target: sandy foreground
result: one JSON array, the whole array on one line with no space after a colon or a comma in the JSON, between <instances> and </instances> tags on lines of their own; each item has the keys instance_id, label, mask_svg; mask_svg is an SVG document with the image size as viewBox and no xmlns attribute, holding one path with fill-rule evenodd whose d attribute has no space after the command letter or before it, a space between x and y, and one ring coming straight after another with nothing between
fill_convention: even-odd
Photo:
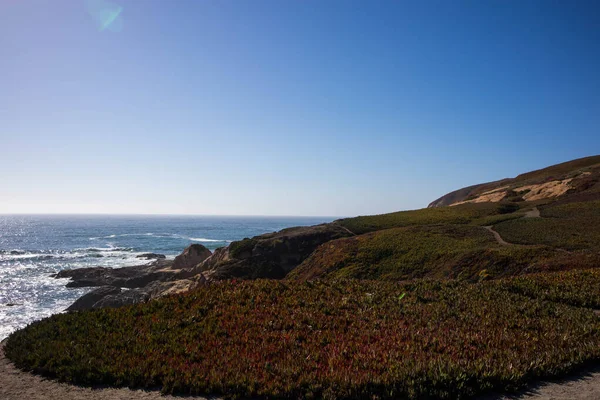
<instances>
[{"instance_id":1,"label":"sandy foreground","mask_svg":"<svg viewBox=\"0 0 600 400\"><path fill-rule=\"evenodd\" d=\"M126 400L149 399L175 399L183 397L169 396L161 396L159 392L153 391L107 388L88 388L71 385L50 380L16 369L4 355L3 346L0 344L0 400L45 400L49 399L72 400L97 400L120 399ZM482 400L534 399L539 400L595 400L600 399L600 367L593 370L555 382L542 382L531 386L521 394L517 396L503 396L493 395L480 398ZM208 399L204 397L185 397L197 399Z\"/></svg>"}]
</instances>

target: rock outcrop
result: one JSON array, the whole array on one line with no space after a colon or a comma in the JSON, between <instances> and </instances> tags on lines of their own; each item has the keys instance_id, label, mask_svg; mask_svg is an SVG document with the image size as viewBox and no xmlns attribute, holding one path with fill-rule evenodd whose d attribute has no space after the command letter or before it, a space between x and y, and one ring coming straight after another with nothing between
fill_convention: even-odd
<instances>
[{"instance_id":1,"label":"rock outcrop","mask_svg":"<svg viewBox=\"0 0 600 400\"><path fill-rule=\"evenodd\" d=\"M245 239L231 243L228 247L217 249L212 256L191 269L182 271L183 274L197 275L201 273L209 280L217 280L234 278L249 279L267 278L276 279L282 279L289 272L305 260L319 245L332 240L353 235L350 232L334 223L305 227L288 228L278 232L261 235L250 239Z\"/></svg>"},{"instance_id":2,"label":"rock outcrop","mask_svg":"<svg viewBox=\"0 0 600 400\"><path fill-rule=\"evenodd\" d=\"M115 307L147 301L163 296L190 290L210 281L234 278L245 279L267 278L280 279L284 277L301 263L320 245L331 240L352 236L351 232L335 223L304 227L295 227L234 242L227 247L219 248L213 253L200 244L194 244L185 249L175 260L157 259L146 265L118 268L95 267L60 271L55 278L70 278L69 287L97 287L99 288L81 297L68 310L72 311L100 307Z\"/></svg>"},{"instance_id":3,"label":"rock outcrop","mask_svg":"<svg viewBox=\"0 0 600 400\"><path fill-rule=\"evenodd\" d=\"M212 253L204 246L200 244L192 244L185 249L182 254L178 255L175 259L170 269L179 270L194 267L210 257L211 257Z\"/></svg>"},{"instance_id":4,"label":"rock outcrop","mask_svg":"<svg viewBox=\"0 0 600 400\"><path fill-rule=\"evenodd\" d=\"M112 286L103 286L84 295L74 302L66 311L76 311L94 308L94 305L104 298L108 296L113 296L121 293L121 288Z\"/></svg>"},{"instance_id":5,"label":"rock outcrop","mask_svg":"<svg viewBox=\"0 0 600 400\"><path fill-rule=\"evenodd\" d=\"M109 286L127 288L139 288L155 281L169 281L175 278L175 272L168 269L171 263L170 261L161 260L157 260L149 264L137 266L118 268L96 267L82 268L70 270L63 270L56 274L54 278L70 278L71 280L66 287L92 287Z\"/></svg>"}]
</instances>

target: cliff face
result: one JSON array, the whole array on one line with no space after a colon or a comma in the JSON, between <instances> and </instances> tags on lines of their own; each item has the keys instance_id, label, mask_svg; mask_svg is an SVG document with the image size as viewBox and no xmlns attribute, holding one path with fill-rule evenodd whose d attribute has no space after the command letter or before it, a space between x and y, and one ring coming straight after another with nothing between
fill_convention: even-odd
<instances>
[{"instance_id":1,"label":"cliff face","mask_svg":"<svg viewBox=\"0 0 600 400\"><path fill-rule=\"evenodd\" d=\"M587 192L595 192L598 188L597 184L600 179L600 156L592 156L555 165L538 170L522 174L514 178L503 179L498 181L470 186L451 192L430 203L428 207L439 207L470 203L475 203L509 201L533 201L557 198L565 195L580 194Z\"/></svg>"},{"instance_id":2,"label":"cliff face","mask_svg":"<svg viewBox=\"0 0 600 400\"><path fill-rule=\"evenodd\" d=\"M248 279L267 278L280 279L301 263L321 244L340 238L351 236L351 233L339 225L333 223L314 226L289 228L278 232L266 234L231 243L228 247L217 249L213 255L184 274L196 275L200 273L210 280L216 280L234 278Z\"/></svg>"}]
</instances>

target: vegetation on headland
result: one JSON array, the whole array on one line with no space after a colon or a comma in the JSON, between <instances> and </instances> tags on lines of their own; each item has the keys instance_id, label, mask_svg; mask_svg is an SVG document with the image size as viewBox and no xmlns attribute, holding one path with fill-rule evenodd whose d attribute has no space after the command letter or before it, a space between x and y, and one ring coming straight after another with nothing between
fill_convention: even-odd
<instances>
[{"instance_id":1,"label":"vegetation on headland","mask_svg":"<svg viewBox=\"0 0 600 400\"><path fill-rule=\"evenodd\" d=\"M431 225L389 229L349 238L335 240L324 244L287 276L287 280L310 280L318 278L345 278L403 280L427 277L478 280L482 277L497 277L517 274L527 269L549 269L554 258L563 255L546 246L523 247L499 245L490 232L479 226L459 225ZM596 257L596 261L600 262L600 257Z\"/></svg>"},{"instance_id":2,"label":"vegetation on headland","mask_svg":"<svg viewBox=\"0 0 600 400\"><path fill-rule=\"evenodd\" d=\"M590 201L588 202L576 202L559 205L550 204L540 209L542 218L535 218L519 219L500 223L494 227L507 241L523 244L541 244L568 250L585 249L600 249L600 201Z\"/></svg>"},{"instance_id":3,"label":"vegetation on headland","mask_svg":"<svg viewBox=\"0 0 600 400\"><path fill-rule=\"evenodd\" d=\"M453 207L433 208L406 211L370 216L361 216L352 218L348 218L337 221L340 224L356 234L361 234L386 229L419 225L448 224L468 224L482 218L497 215L497 205L489 203L481 203L479 204L467 204Z\"/></svg>"},{"instance_id":4,"label":"vegetation on headland","mask_svg":"<svg viewBox=\"0 0 600 400\"><path fill-rule=\"evenodd\" d=\"M598 298L600 287L592 284L597 275L561 273L529 276L502 285L492 280L473 284L456 282L417 281L403 284L380 281L322 281L291 284L266 280L216 283L192 292L127 307L57 315L33 324L11 336L6 345L6 353L19 367L72 383L162 387L164 392L221 394L228 397L247 396L326 398L461 398L492 390L514 390L530 379L565 372L577 365L600 358L600 321L591 310L547 300L546 284L553 281L562 284L567 301L583 277L589 282L586 288Z\"/></svg>"},{"instance_id":5,"label":"vegetation on headland","mask_svg":"<svg viewBox=\"0 0 600 400\"><path fill-rule=\"evenodd\" d=\"M496 202L483 202L344 219L313 227L293 228L233 243L190 271L199 270L212 279L269 277L286 280L216 281L194 291L132 306L51 316L11 335L5 347L7 355L18 367L72 383L162 388L164 392L222 395L226 397L311 398L466 398L488 391L514 390L533 379L561 374L590 362L600 362L600 319L594 312L600 305L600 178L600 170L592 157L530 173L512 179L466 188L445 199L460 201L460 195L470 200L502 189L507 195ZM541 188L514 190L518 185L551 183L572 178L570 189L556 198L525 199L529 193L540 195Z\"/></svg>"},{"instance_id":6,"label":"vegetation on headland","mask_svg":"<svg viewBox=\"0 0 600 400\"><path fill-rule=\"evenodd\" d=\"M509 279L497 281L497 284L503 289L518 294L542 300L562 303L578 307L584 307L596 309L600 309L600 268L593 269L575 270L549 274L545 273L541 273L516 277Z\"/></svg>"}]
</instances>

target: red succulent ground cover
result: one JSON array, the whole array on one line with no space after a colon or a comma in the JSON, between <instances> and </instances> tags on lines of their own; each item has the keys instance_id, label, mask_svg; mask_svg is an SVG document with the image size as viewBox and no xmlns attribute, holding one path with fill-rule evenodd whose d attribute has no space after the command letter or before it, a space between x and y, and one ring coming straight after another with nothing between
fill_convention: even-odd
<instances>
[{"instance_id":1,"label":"red succulent ground cover","mask_svg":"<svg viewBox=\"0 0 600 400\"><path fill-rule=\"evenodd\" d=\"M254 396L273 398L465 398L490 390L511 390L536 377L559 374L600 356L600 322L591 309L579 308L536 297L535 287L525 294L492 281L473 283L422 281L403 284L379 281L286 282L260 281L222 282L188 293L129 307L57 315L33 324L11 336L6 345L6 354L18 367L73 383L144 387L161 387L164 392L223 395L227 397ZM558 280L583 278L573 275L549 274ZM591 283L598 276L586 276L590 286L598 293L600 289Z\"/></svg>"}]
</instances>

